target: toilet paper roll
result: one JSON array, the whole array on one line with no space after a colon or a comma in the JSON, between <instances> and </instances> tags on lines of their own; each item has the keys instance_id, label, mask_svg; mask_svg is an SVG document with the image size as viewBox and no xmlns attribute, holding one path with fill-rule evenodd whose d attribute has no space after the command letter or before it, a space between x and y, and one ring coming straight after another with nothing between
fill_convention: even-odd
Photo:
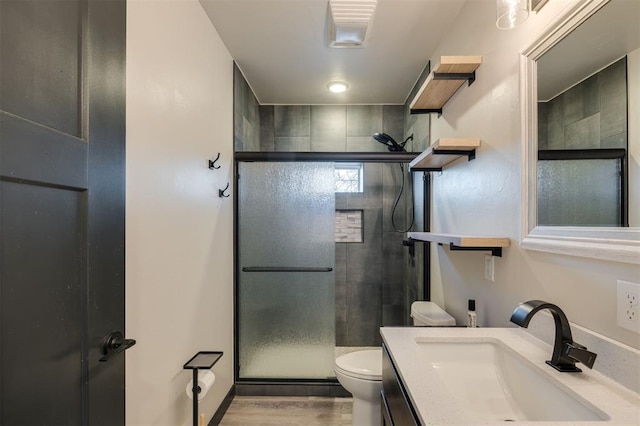
<instances>
[{"instance_id":1,"label":"toilet paper roll","mask_svg":"<svg viewBox=\"0 0 640 426\"><path fill-rule=\"evenodd\" d=\"M199 386L198 395L198 401L202 400L209 390L213 385L215 381L215 376L213 372L209 370L205 371L199 371L198 376L198 388ZM190 380L186 387L186 391L187 395L190 399L193 399L192 391L193 387L193 380Z\"/></svg>"}]
</instances>

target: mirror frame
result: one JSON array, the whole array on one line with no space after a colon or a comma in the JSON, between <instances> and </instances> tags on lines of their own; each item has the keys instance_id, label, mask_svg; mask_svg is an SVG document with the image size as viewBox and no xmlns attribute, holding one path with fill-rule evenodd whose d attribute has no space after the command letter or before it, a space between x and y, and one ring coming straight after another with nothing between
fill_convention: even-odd
<instances>
[{"instance_id":1,"label":"mirror frame","mask_svg":"<svg viewBox=\"0 0 640 426\"><path fill-rule=\"evenodd\" d=\"M522 157L522 233L521 246L525 249L627 263L640 264L640 228L537 226L537 140L538 136L537 125L538 121L537 102L537 60L546 52L611 0L575 0L532 44L521 52L520 63L521 89Z\"/></svg>"}]
</instances>

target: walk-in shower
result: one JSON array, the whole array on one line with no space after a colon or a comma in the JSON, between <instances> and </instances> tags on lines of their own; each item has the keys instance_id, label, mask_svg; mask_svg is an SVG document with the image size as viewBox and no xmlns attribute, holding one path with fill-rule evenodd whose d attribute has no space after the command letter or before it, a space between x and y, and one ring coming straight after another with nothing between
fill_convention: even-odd
<instances>
[{"instance_id":1,"label":"walk-in shower","mask_svg":"<svg viewBox=\"0 0 640 426\"><path fill-rule=\"evenodd\" d=\"M333 178L334 172L332 163L305 163L239 163L239 240L238 325L240 378L292 378L325 379L332 375L335 341L335 298L334 273L335 264L334 223L335 201Z\"/></svg>"},{"instance_id":2,"label":"walk-in shower","mask_svg":"<svg viewBox=\"0 0 640 426\"><path fill-rule=\"evenodd\" d=\"M385 325L406 325L407 319L404 274L408 253L403 244L404 234L393 229L391 218L392 207L400 205L396 214L406 224L413 215L413 197L405 195L399 204L397 197L398 190L407 177L401 175L397 163L408 163L417 154L395 151L390 153L252 152L236 153L236 383L264 384L268 383L318 385L337 384L333 370L335 355L359 347L380 346L379 327ZM415 189L407 185L406 194Z\"/></svg>"}]
</instances>

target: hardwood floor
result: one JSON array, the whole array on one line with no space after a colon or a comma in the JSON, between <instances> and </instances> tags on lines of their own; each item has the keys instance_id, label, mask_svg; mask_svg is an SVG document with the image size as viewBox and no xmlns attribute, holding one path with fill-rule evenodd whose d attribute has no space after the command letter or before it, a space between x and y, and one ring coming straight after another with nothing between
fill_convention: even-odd
<instances>
[{"instance_id":1,"label":"hardwood floor","mask_svg":"<svg viewBox=\"0 0 640 426\"><path fill-rule=\"evenodd\" d=\"M307 426L332 425L351 425L352 398L308 397L277 397L235 396L219 426L251 425L272 426L302 425Z\"/></svg>"}]
</instances>

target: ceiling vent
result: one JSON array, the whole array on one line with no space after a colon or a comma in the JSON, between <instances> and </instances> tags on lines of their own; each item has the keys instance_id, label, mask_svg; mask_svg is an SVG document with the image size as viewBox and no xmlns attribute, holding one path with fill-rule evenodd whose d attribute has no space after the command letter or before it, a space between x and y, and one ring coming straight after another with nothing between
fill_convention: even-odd
<instances>
[{"instance_id":1,"label":"ceiling vent","mask_svg":"<svg viewBox=\"0 0 640 426\"><path fill-rule=\"evenodd\" d=\"M355 48L362 47L366 40L369 32L368 30L376 8L377 0L329 0L329 10L328 37L329 47L340 48Z\"/></svg>"}]
</instances>

